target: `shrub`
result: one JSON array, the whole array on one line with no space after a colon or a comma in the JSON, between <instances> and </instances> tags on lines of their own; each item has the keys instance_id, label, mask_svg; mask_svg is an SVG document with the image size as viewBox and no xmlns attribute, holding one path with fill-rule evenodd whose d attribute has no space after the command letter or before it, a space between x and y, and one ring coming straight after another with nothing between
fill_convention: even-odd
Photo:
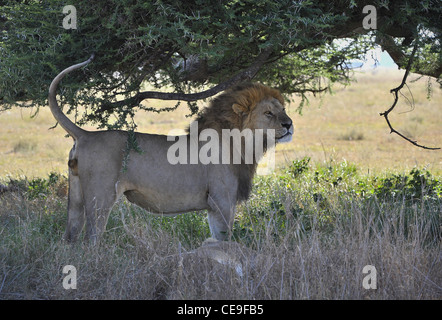
<instances>
[{"instance_id":1,"label":"shrub","mask_svg":"<svg viewBox=\"0 0 442 320\"><path fill-rule=\"evenodd\" d=\"M308 171L308 165L311 159L310 157L304 157L303 159L297 160L292 161L292 164L287 168L287 172L292 176L296 178L297 177Z\"/></svg>"},{"instance_id":2,"label":"shrub","mask_svg":"<svg viewBox=\"0 0 442 320\"><path fill-rule=\"evenodd\" d=\"M415 201L425 199L436 199L441 197L442 193L442 185L439 179L432 176L430 172L424 169L413 168L409 174L391 174L384 178L374 178L368 182L362 180L359 182L360 192L361 195L370 197L374 195L380 198L392 198L410 200Z\"/></svg>"},{"instance_id":3,"label":"shrub","mask_svg":"<svg viewBox=\"0 0 442 320\"><path fill-rule=\"evenodd\" d=\"M54 191L54 187L60 182L62 176L57 173L51 172L47 179L39 178L35 178L28 182L27 191L27 196L31 199L42 198L46 198L50 193Z\"/></svg>"}]
</instances>

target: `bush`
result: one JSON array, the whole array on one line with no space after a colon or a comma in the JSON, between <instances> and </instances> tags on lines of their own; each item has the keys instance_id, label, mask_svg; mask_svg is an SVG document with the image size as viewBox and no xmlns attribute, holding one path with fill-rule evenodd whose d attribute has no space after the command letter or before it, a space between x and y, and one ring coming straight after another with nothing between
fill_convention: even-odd
<instances>
[{"instance_id":1,"label":"bush","mask_svg":"<svg viewBox=\"0 0 442 320\"><path fill-rule=\"evenodd\" d=\"M309 158L311 157L305 157L300 160L294 160L287 170L287 172L293 176L294 178L298 177L302 174L308 171L308 165L311 159Z\"/></svg>"},{"instance_id":2,"label":"bush","mask_svg":"<svg viewBox=\"0 0 442 320\"><path fill-rule=\"evenodd\" d=\"M20 180L10 179L6 189L8 191L15 191L22 192L27 198L31 200L36 199L46 199L46 197L52 193L67 194L67 178L58 173L51 172L47 178L33 178L31 181L26 178Z\"/></svg>"},{"instance_id":3,"label":"bush","mask_svg":"<svg viewBox=\"0 0 442 320\"><path fill-rule=\"evenodd\" d=\"M364 196L375 196L381 198L386 198L412 200L415 201L425 199L437 199L441 197L442 193L442 185L439 179L432 176L430 172L424 169L413 168L409 174L392 174L384 178L374 178L369 182L361 180L359 183L360 191L359 193Z\"/></svg>"}]
</instances>

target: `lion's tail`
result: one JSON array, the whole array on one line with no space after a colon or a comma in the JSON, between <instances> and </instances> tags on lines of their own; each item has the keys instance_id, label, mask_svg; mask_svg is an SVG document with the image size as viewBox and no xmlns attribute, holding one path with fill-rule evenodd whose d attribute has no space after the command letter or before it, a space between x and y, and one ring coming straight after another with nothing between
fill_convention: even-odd
<instances>
[{"instance_id":1,"label":"lion's tail","mask_svg":"<svg viewBox=\"0 0 442 320\"><path fill-rule=\"evenodd\" d=\"M49 91L49 95L48 97L50 109L53 115L58 122L74 139L78 139L85 131L72 122L62 111L59 107L56 98L56 94L57 88L59 83L66 74L72 71L82 67L86 65L93 60L95 54L93 54L88 60L78 64L69 67L65 69L56 76L53 80L50 86Z\"/></svg>"}]
</instances>

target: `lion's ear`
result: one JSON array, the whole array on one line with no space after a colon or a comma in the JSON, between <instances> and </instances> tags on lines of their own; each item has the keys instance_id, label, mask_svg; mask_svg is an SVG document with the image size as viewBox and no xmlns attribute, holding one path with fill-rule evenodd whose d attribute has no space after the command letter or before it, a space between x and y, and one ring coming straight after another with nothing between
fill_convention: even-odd
<instances>
[{"instance_id":1,"label":"lion's ear","mask_svg":"<svg viewBox=\"0 0 442 320\"><path fill-rule=\"evenodd\" d=\"M235 103L232 106L233 111L236 113L240 115L244 113L248 113L248 111L247 107L245 107L239 104Z\"/></svg>"}]
</instances>

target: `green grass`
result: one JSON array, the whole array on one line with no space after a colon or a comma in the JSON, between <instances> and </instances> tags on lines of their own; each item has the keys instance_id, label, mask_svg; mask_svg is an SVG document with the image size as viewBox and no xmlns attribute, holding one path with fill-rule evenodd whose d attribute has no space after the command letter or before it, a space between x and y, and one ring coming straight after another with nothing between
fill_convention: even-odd
<instances>
[{"instance_id":1,"label":"green grass","mask_svg":"<svg viewBox=\"0 0 442 320\"><path fill-rule=\"evenodd\" d=\"M83 242L72 245L61 242L66 222L66 196L60 191L66 183L66 178L56 174L43 178L10 182L15 191L0 194L0 299L258 299L442 299L441 225L442 191L439 177L422 168L416 168L405 174L366 175L356 164L331 160L321 164L313 163L307 158L301 158L273 175L256 177L250 200L240 205L233 229L232 240L242 246L243 250L233 254L243 262L243 274L241 278L231 267L188 253L199 247L210 234L205 213L190 213L171 218L153 216L122 199L114 206L103 240L96 247ZM362 268L368 264L376 266L378 274L378 287L375 291L362 288ZM63 277L62 270L65 265L75 265L78 273L78 287L74 290L65 290L62 286ZM250 250L254 258L243 259Z\"/></svg>"}]
</instances>

